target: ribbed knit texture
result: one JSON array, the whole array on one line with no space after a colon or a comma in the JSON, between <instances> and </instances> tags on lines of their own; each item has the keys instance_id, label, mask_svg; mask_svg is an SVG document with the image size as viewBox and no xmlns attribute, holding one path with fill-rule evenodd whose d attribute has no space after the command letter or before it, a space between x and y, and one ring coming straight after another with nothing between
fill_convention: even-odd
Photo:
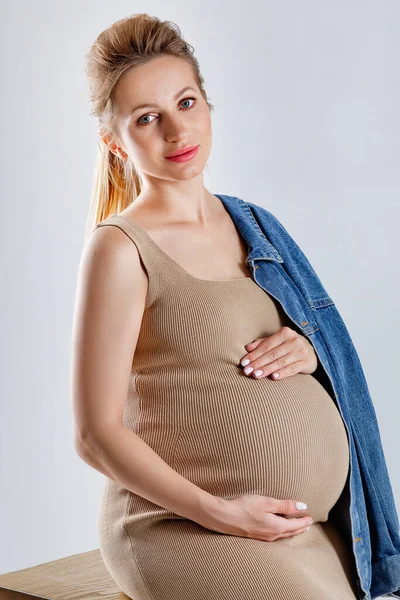
<instances>
[{"instance_id":1,"label":"ribbed knit texture","mask_svg":"<svg viewBox=\"0 0 400 600\"><path fill-rule=\"evenodd\" d=\"M211 494L229 499L245 494L256 494L306 502L314 521L310 530L298 535L270 542L217 533L134 494L107 478L98 516L100 547L106 567L120 588L135 600L354 600L356 586L352 550L328 517L345 486L349 467L349 450L346 430L335 402L313 375L298 374L275 381L267 377L258 380L244 374L239 361L246 352L245 345L257 338L271 335L283 325L295 327L278 302L264 291L251 277L233 280L209 281L192 276L162 250L139 224L126 217L113 215L97 226L117 226L135 243L149 279L145 310L133 362L124 415L124 425L138 435L167 463L184 477Z\"/></svg>"}]
</instances>

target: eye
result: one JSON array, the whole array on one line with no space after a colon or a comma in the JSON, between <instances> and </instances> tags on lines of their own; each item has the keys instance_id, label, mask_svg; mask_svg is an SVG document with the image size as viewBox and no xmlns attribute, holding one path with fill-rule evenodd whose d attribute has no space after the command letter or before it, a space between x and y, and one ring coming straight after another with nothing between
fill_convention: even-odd
<instances>
[{"instance_id":1,"label":"eye","mask_svg":"<svg viewBox=\"0 0 400 600\"><path fill-rule=\"evenodd\" d=\"M189 100L193 100L194 102L195 103L196 103L196 99L194 98L186 98L184 99L180 102L185 102ZM186 108L192 108L193 104L192 106Z\"/></svg>"},{"instance_id":2,"label":"eye","mask_svg":"<svg viewBox=\"0 0 400 600\"><path fill-rule=\"evenodd\" d=\"M143 122L142 119L154 117L154 115L151 115L148 114L144 115L138 119L137 123L139 126L143 126L147 125L153 121L151 121ZM194 98L189 97L182 100L181 100L180 104L191 100L195 103L190 106L186 107L185 110L189 110L189 109L193 108L196 103L196 99Z\"/></svg>"},{"instance_id":3,"label":"eye","mask_svg":"<svg viewBox=\"0 0 400 600\"><path fill-rule=\"evenodd\" d=\"M138 119L137 124L140 125L146 125L152 121L144 122L141 120L147 118L148 118L152 116L153 115L144 115Z\"/></svg>"}]
</instances>

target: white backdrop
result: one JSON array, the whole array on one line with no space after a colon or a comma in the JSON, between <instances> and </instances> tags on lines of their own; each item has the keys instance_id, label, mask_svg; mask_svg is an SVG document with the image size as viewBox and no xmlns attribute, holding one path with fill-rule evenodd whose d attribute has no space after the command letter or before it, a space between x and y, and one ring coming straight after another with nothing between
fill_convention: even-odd
<instances>
[{"instance_id":1,"label":"white backdrop","mask_svg":"<svg viewBox=\"0 0 400 600\"><path fill-rule=\"evenodd\" d=\"M203 181L211 193L231 194L264 206L279 218L309 258L343 316L361 358L376 411L396 502L400 507L400 470L398 459L399 390L399 298L400 148L400 68L400 5L398 0L338 0L334 3L311 1L198 2L126 1L102 2L2 1L0 5L2 225L1 363L2 381L0 425L1 455L1 526L0 573L21 569L98 547L96 519L104 476L84 463L74 451L69 377L72 322L76 283L92 183L98 124L89 114L90 107L84 71L84 55L99 33L118 19L140 11L176 22L197 53L208 95L213 105L213 147Z\"/></svg>"}]
</instances>

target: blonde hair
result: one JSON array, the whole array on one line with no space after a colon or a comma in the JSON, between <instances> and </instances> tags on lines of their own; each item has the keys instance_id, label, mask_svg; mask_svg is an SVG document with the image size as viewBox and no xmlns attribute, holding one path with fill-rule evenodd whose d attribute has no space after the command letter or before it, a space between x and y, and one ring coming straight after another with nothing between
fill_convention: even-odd
<instances>
[{"instance_id":1,"label":"blonde hair","mask_svg":"<svg viewBox=\"0 0 400 600\"><path fill-rule=\"evenodd\" d=\"M103 135L115 135L115 108L114 91L121 76L130 68L144 64L158 57L166 55L174 56L186 60L192 67L195 80L203 97L211 110L215 108L209 102L203 86L204 81L200 72L199 63L193 54L194 50L182 37L179 27L171 21L164 21L144 13L140 13L118 20L105 30L101 32L86 55L86 73L90 91L90 100L93 107L90 114L97 117ZM99 139L90 207L86 226L85 239L89 236L96 224L113 214L121 211L134 201L141 191L141 179L130 159L123 160L116 156L103 141Z\"/></svg>"}]
</instances>

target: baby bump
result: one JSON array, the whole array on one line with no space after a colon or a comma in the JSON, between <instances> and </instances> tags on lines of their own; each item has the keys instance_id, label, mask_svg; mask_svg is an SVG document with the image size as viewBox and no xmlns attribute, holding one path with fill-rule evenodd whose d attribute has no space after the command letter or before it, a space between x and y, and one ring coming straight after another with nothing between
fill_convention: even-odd
<instances>
[{"instance_id":1,"label":"baby bump","mask_svg":"<svg viewBox=\"0 0 400 600\"><path fill-rule=\"evenodd\" d=\"M283 499L288 498L305 502L308 506L307 513L312 515L315 521L325 521L344 488L349 468L349 450L345 426L333 399L312 375L297 374L277 381L266 378L257 380L245 376L236 378L228 393L225 379L222 396L218 387L208 388L201 399L201 410L198 406L181 430L175 449L173 467L182 475L209 493L229 499L242 494L259 494Z\"/></svg>"}]
</instances>

